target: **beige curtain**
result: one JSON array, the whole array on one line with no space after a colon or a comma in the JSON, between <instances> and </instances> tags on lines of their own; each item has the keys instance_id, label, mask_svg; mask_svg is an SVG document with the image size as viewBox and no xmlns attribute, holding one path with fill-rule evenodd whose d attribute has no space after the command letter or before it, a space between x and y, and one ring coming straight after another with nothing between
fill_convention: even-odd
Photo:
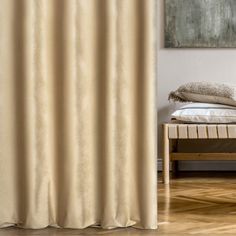
<instances>
[{"instance_id":1,"label":"beige curtain","mask_svg":"<svg viewBox=\"0 0 236 236\"><path fill-rule=\"evenodd\" d=\"M154 54L154 22L155 0L0 0L0 227L15 225L27 228L42 228L49 225L58 227L81 228L96 225L107 228L132 226L153 229L157 227L156 190L156 147Z\"/></svg>"}]
</instances>

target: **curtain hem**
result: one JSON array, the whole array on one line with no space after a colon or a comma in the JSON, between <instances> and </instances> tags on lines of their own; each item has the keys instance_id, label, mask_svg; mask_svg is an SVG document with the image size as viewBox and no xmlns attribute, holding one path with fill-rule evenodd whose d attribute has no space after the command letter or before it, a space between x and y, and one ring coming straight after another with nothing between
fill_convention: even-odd
<instances>
[{"instance_id":1,"label":"curtain hem","mask_svg":"<svg viewBox=\"0 0 236 236\"><path fill-rule=\"evenodd\" d=\"M100 223L95 223L87 224L84 226L77 226L79 227L73 226L66 226L55 224L54 223L46 225L38 226L34 227L25 225L21 223L12 223L6 222L0 224L0 229L10 227L14 227L22 229L35 229L35 230L39 229L43 229L49 227L61 229L85 229L91 227L95 228L106 229L111 230L117 228L123 228L132 227L138 229L147 229L154 230L158 228L157 224L152 225L148 226L143 226L139 223L138 222L130 223L124 224L126 225L119 224L111 226L103 225Z\"/></svg>"}]
</instances>

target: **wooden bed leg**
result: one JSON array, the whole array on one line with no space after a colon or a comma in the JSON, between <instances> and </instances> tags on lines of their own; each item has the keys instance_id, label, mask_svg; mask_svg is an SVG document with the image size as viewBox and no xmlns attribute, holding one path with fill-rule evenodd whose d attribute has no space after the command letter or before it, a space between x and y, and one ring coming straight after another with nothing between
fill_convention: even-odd
<instances>
[{"instance_id":1,"label":"wooden bed leg","mask_svg":"<svg viewBox=\"0 0 236 236\"><path fill-rule=\"evenodd\" d=\"M169 125L165 124L163 126L163 139L164 143L163 162L163 180L164 184L169 184L170 168L170 152L169 154L170 149L168 133L168 126Z\"/></svg>"}]
</instances>

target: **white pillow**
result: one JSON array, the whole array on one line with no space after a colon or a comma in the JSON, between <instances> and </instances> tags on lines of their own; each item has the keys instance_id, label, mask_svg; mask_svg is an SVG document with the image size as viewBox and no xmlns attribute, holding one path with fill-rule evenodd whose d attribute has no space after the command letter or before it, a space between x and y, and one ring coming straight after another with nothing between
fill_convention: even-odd
<instances>
[{"instance_id":1,"label":"white pillow","mask_svg":"<svg viewBox=\"0 0 236 236\"><path fill-rule=\"evenodd\" d=\"M192 103L187 105L183 106L177 110L171 115L172 119L175 119L181 121L193 123L236 123L236 107L232 106L218 104L204 103Z\"/></svg>"}]
</instances>

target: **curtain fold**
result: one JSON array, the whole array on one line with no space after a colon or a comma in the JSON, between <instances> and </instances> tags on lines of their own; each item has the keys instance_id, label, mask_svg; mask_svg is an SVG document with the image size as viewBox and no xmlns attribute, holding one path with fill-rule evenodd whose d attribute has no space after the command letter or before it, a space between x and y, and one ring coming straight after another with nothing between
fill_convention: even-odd
<instances>
[{"instance_id":1,"label":"curtain fold","mask_svg":"<svg viewBox=\"0 0 236 236\"><path fill-rule=\"evenodd\" d=\"M155 229L157 225L157 202L156 195L157 189L156 146L155 71L154 24L155 0L36 0L0 0L0 227L12 225L27 228L41 228L49 226L72 228L83 228L96 225L107 228L134 226L140 228Z\"/></svg>"}]
</instances>

